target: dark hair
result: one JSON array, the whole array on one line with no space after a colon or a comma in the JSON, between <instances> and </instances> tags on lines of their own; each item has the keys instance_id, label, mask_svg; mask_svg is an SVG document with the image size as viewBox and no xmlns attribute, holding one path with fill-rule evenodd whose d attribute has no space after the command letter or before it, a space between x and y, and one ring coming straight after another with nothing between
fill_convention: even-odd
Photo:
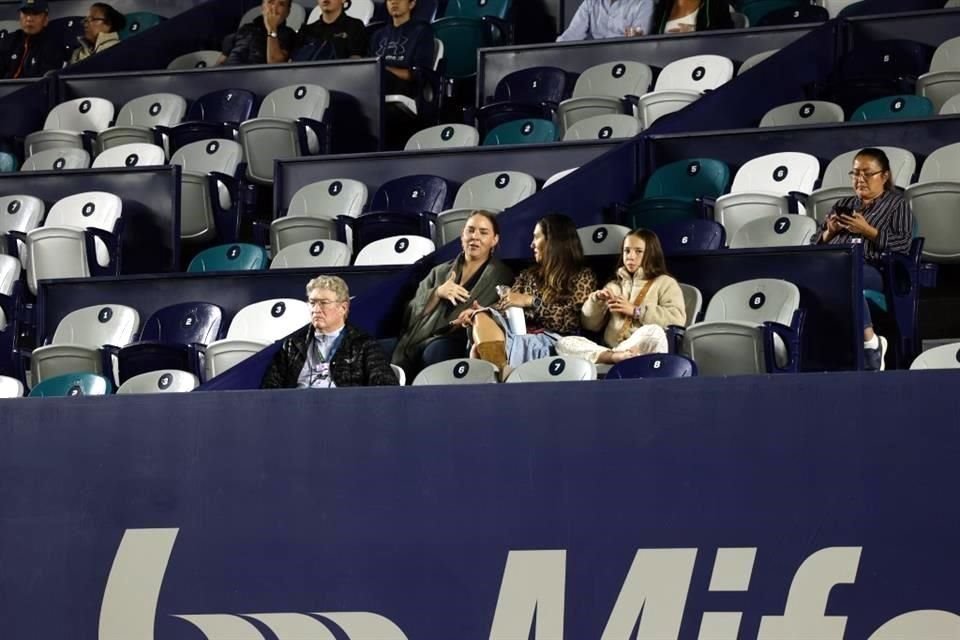
<instances>
[{"instance_id":1,"label":"dark hair","mask_svg":"<svg viewBox=\"0 0 960 640\"><path fill-rule=\"evenodd\" d=\"M91 8L99 9L104 15L104 19L110 28L110 32L115 32L123 29L126 24L125 16L107 3L97 2L91 5Z\"/></svg>"},{"instance_id":2,"label":"dark hair","mask_svg":"<svg viewBox=\"0 0 960 640\"><path fill-rule=\"evenodd\" d=\"M621 249L618 265L618 269L624 267L623 256L623 248L628 238L635 237L643 240L645 246L641 267L644 272L644 279L653 280L661 275L668 275L662 246L657 235L653 231L643 228L638 228L629 232L624 238Z\"/></svg>"},{"instance_id":3,"label":"dark hair","mask_svg":"<svg viewBox=\"0 0 960 640\"><path fill-rule=\"evenodd\" d=\"M500 236L500 230L496 215L489 211L480 209L471 211L467 219L471 217L478 216L483 217L489 221L493 229L494 234Z\"/></svg>"},{"instance_id":4,"label":"dark hair","mask_svg":"<svg viewBox=\"0 0 960 640\"><path fill-rule=\"evenodd\" d=\"M893 188L892 173L890 169L890 165L889 158L883 150L878 148L863 148L856 154L855 158L866 157L875 160L880 166L882 171L888 172L888 176L884 183L884 190L887 191Z\"/></svg>"},{"instance_id":5,"label":"dark hair","mask_svg":"<svg viewBox=\"0 0 960 640\"><path fill-rule=\"evenodd\" d=\"M538 223L545 239L544 250L541 262L535 267L537 277L543 288L543 301L549 303L555 298L568 293L573 279L582 268L584 263L584 255L576 225L570 217L560 214L550 214L540 219Z\"/></svg>"}]
</instances>

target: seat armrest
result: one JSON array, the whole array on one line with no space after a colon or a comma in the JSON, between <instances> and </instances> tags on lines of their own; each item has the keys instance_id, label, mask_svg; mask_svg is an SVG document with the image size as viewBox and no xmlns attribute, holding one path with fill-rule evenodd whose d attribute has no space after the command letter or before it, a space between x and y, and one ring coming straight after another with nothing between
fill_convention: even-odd
<instances>
[{"instance_id":1,"label":"seat armrest","mask_svg":"<svg viewBox=\"0 0 960 640\"><path fill-rule=\"evenodd\" d=\"M208 192L217 228L218 243L229 243L236 242L239 235L240 220L239 209L239 199L238 186L240 181L234 176L219 172L211 172L207 174L208 186ZM231 205L228 209L221 206L219 195L219 184L225 185L231 197ZM245 170L245 164L242 169L238 167L238 173Z\"/></svg>"},{"instance_id":2,"label":"seat armrest","mask_svg":"<svg viewBox=\"0 0 960 640\"><path fill-rule=\"evenodd\" d=\"M120 347L112 345L103 345L100 350L101 364L103 375L109 379L115 390L120 385L114 375L113 359L120 354Z\"/></svg>"},{"instance_id":3,"label":"seat armrest","mask_svg":"<svg viewBox=\"0 0 960 640\"><path fill-rule=\"evenodd\" d=\"M27 233L16 230L12 230L5 233L6 249L6 254L20 259L18 241L26 243Z\"/></svg>"},{"instance_id":4,"label":"seat armrest","mask_svg":"<svg viewBox=\"0 0 960 640\"><path fill-rule=\"evenodd\" d=\"M120 239L124 222L121 217L116 223L112 232L90 226L84 230L84 239L87 257L88 268L92 276L100 276L119 275L121 264L121 244ZM105 266L100 266L96 259L96 245L95 241L98 237L106 246L109 254L109 263Z\"/></svg>"},{"instance_id":5,"label":"seat armrest","mask_svg":"<svg viewBox=\"0 0 960 640\"><path fill-rule=\"evenodd\" d=\"M299 118L296 122L298 142L302 156L316 155L309 150L307 130L312 130L317 137L319 146L317 154L321 155L330 153L331 149L331 128L328 122L322 122L314 119L306 118ZM327 118L330 111L328 108L325 118Z\"/></svg>"},{"instance_id":6,"label":"seat armrest","mask_svg":"<svg viewBox=\"0 0 960 640\"><path fill-rule=\"evenodd\" d=\"M799 209L800 205L806 206L809 196L809 194L797 191L789 191L786 197L788 202L788 212L795 214L799 213Z\"/></svg>"},{"instance_id":7,"label":"seat armrest","mask_svg":"<svg viewBox=\"0 0 960 640\"><path fill-rule=\"evenodd\" d=\"M698 197L694 202L699 205L699 211L701 219L710 220L714 220L714 214L716 202L716 198L704 197Z\"/></svg>"},{"instance_id":8,"label":"seat armrest","mask_svg":"<svg viewBox=\"0 0 960 640\"><path fill-rule=\"evenodd\" d=\"M682 343L686 332L686 328L678 325L671 325L666 327L665 331L667 338L669 354L677 354L681 353Z\"/></svg>"}]
</instances>

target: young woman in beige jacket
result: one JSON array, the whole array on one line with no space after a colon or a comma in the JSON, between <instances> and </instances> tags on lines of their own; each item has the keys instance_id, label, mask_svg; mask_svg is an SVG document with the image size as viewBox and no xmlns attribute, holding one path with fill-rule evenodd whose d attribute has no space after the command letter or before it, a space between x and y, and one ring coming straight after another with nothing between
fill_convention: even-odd
<instances>
[{"instance_id":1,"label":"young woman in beige jacket","mask_svg":"<svg viewBox=\"0 0 960 640\"><path fill-rule=\"evenodd\" d=\"M683 294L676 280L667 273L661 244L655 233L644 228L629 232L624 239L616 277L599 290L591 293L581 309L581 323L584 329L597 332L603 329L603 346L581 336L567 336L559 340L555 350L561 355L581 357L595 363L612 364L637 355L667 351L667 343L664 327L671 325L685 325L686 315Z\"/></svg>"}]
</instances>

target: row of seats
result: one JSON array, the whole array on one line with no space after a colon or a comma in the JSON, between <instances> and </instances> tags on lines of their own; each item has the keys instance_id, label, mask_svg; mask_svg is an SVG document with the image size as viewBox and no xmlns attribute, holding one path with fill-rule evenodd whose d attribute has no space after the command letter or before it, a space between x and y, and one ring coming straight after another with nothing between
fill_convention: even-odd
<instances>
[{"instance_id":1,"label":"row of seats","mask_svg":"<svg viewBox=\"0 0 960 640\"><path fill-rule=\"evenodd\" d=\"M78 45L78 39L84 35L83 23L85 16L65 16L56 18L50 20L45 30L51 34L66 49L75 49ZM121 40L128 39L162 23L167 18L158 14L146 11L138 11L125 14L125 26L117 33ZM21 28L18 20L1 20L0 25L0 42Z\"/></svg>"}]
</instances>

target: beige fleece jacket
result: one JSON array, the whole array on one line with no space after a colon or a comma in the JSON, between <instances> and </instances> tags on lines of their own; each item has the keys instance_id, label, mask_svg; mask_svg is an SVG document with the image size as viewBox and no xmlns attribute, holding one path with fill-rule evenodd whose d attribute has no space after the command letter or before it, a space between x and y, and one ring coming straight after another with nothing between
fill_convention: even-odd
<instances>
[{"instance_id":1,"label":"beige fleece jacket","mask_svg":"<svg viewBox=\"0 0 960 640\"><path fill-rule=\"evenodd\" d=\"M594 292L583 305L581 312L582 326L589 331L600 331L606 321L603 337L605 344L609 347L614 347L618 344L627 322L633 330L647 324L654 324L665 328L670 325L684 326L686 319L685 305L682 292L676 280L669 275L661 275L655 279L649 290L641 307L639 322L620 314L615 314L607 320L609 313L606 303L597 299ZM633 303L647 282L641 270L631 276L622 266L617 272L617 278L607 283L604 288L617 296L624 296Z\"/></svg>"}]
</instances>

